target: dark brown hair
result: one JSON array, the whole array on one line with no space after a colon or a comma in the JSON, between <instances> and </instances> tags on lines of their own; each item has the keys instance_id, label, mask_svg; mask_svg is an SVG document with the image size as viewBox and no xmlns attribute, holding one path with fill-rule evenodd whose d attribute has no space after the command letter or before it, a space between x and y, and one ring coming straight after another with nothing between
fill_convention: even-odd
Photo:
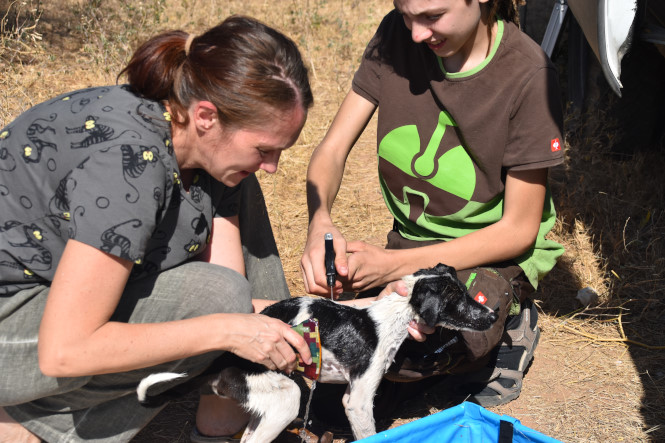
<instances>
[{"instance_id":1,"label":"dark brown hair","mask_svg":"<svg viewBox=\"0 0 665 443\"><path fill-rule=\"evenodd\" d=\"M153 37L138 48L127 65L118 76L126 74L128 82L135 91L146 98L158 101L168 100L175 122L186 125L188 121L187 109L194 100L204 100L212 102L217 108L221 123L232 128L258 126L275 110L286 111L299 104L306 111L313 103L307 69L294 42L278 31L252 18L240 16L231 16L218 25L191 40L187 53L185 47L189 34L183 31L169 31Z\"/></svg>"},{"instance_id":2,"label":"dark brown hair","mask_svg":"<svg viewBox=\"0 0 665 443\"><path fill-rule=\"evenodd\" d=\"M506 21L512 22L518 26L520 26L519 15L519 7L525 3L525 0L489 0L490 12L490 17L495 17L497 16Z\"/></svg>"}]
</instances>

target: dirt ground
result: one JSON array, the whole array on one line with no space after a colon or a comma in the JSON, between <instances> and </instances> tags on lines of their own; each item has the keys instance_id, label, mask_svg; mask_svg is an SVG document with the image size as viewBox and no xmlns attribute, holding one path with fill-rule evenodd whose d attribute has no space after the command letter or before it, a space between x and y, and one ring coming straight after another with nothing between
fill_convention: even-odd
<instances>
[{"instance_id":1,"label":"dirt ground","mask_svg":"<svg viewBox=\"0 0 665 443\"><path fill-rule=\"evenodd\" d=\"M661 114L631 103L644 94L645 77L637 75L625 84L625 96L620 100L604 87L597 69L591 73L587 106L580 112L566 113L566 165L551 171L551 186L559 216L551 237L565 245L566 252L534 297L540 311L541 341L525 380L521 397L491 411L516 417L525 425L564 442L665 442L665 290L665 182L661 176L665 165ZM288 284L294 296L304 294L299 264L306 233L305 175L309 156L323 136L347 90L363 49L383 15L392 7L390 0L133 0L24 0L0 0L0 38L0 127L32 105L61 92L88 86L115 83L115 77L139 41L160 30L178 28L196 32L235 12L252 15L285 32L296 41L309 64L315 103L298 143L283 155L276 175L260 174ZM375 125L372 121L352 152L332 215L348 239L365 239L382 246L393 221L383 203L376 174ZM132 442L187 442L197 400L193 394L170 404ZM380 430L396 426L452 406L463 399L450 397L444 389L434 389L403 404L391 419L379 423ZM538 41L554 0L530 0L528 28ZM578 290L592 286L599 295L598 302L583 310L575 299ZM566 47L562 42L556 52L563 89L566 85ZM347 429L334 429L337 443L352 440ZM664 103L665 98L651 90L653 102ZM627 131L626 112L637 119ZM640 132L640 146L631 143ZM315 419L313 430L323 430ZM636 72L647 71L638 62Z\"/></svg>"}]
</instances>

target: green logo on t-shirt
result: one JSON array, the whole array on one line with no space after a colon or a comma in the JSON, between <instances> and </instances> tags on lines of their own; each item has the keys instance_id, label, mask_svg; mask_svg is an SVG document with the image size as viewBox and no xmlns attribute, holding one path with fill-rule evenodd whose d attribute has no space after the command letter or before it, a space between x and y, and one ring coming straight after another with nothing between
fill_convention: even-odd
<instances>
[{"instance_id":1,"label":"green logo on t-shirt","mask_svg":"<svg viewBox=\"0 0 665 443\"><path fill-rule=\"evenodd\" d=\"M471 200L476 186L476 174L473 162L454 132L457 125L447 112L443 111L439 115L438 122L435 129L426 146L422 149L418 128L414 125L409 125L398 127L387 134L380 143L378 155L405 174L418 180L406 180L409 184L403 187L401 196L390 194L394 204L407 204L409 194L416 195L427 195L431 190L430 185L453 195L467 202ZM442 142L447 131L453 132L453 136L445 138L453 143L453 147ZM421 189L417 189L419 180L426 183ZM427 207L422 208L427 214ZM384 181L389 177L382 177ZM395 176L388 179L394 180Z\"/></svg>"}]
</instances>

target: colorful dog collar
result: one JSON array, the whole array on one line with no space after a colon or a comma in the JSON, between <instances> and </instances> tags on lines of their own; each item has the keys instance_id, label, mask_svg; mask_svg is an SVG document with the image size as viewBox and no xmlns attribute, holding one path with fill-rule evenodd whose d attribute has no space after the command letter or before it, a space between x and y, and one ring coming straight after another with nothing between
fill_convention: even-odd
<instances>
[{"instance_id":1,"label":"colorful dog collar","mask_svg":"<svg viewBox=\"0 0 665 443\"><path fill-rule=\"evenodd\" d=\"M318 323L318 319L309 319L301 323L292 327L292 329L299 333L305 340L309 346L312 359L312 363L308 365L303 362L299 354L297 357L296 371L304 374L304 376L314 381L318 379L321 371L321 344Z\"/></svg>"}]
</instances>

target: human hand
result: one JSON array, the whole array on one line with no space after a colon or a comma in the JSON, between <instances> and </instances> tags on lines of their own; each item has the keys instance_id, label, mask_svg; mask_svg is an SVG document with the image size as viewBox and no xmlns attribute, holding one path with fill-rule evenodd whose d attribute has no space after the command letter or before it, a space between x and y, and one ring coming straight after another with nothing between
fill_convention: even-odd
<instances>
[{"instance_id":1,"label":"human hand","mask_svg":"<svg viewBox=\"0 0 665 443\"><path fill-rule=\"evenodd\" d=\"M361 241L355 241L347 243L347 250L350 254L348 258L348 277L345 283L345 288L358 292L382 285L392 281L399 277L397 269L398 264L395 258L395 251L386 249Z\"/></svg>"},{"instance_id":2,"label":"human hand","mask_svg":"<svg viewBox=\"0 0 665 443\"><path fill-rule=\"evenodd\" d=\"M426 335L434 333L435 329L434 327L427 326L426 324L415 321L417 320L412 320L407 327L407 329L412 339L423 343L426 339Z\"/></svg>"},{"instance_id":3,"label":"human hand","mask_svg":"<svg viewBox=\"0 0 665 443\"><path fill-rule=\"evenodd\" d=\"M401 296L405 296L409 295L407 286L404 281L400 279L401 280L394 281L387 284L384 288L378 295L376 299L378 300L384 298L384 297L393 293L396 293Z\"/></svg>"},{"instance_id":4,"label":"human hand","mask_svg":"<svg viewBox=\"0 0 665 443\"><path fill-rule=\"evenodd\" d=\"M240 357L265 366L269 369L284 371L288 373L293 371L297 362L296 351L300 356L305 364L312 364L310 349L303 337L293 330L291 326L277 319L260 314L234 314L237 323L233 325L230 339L232 343L229 350Z\"/></svg>"},{"instance_id":5,"label":"human hand","mask_svg":"<svg viewBox=\"0 0 665 443\"><path fill-rule=\"evenodd\" d=\"M306 292L318 295L330 295L330 289L327 285L325 262L325 241L324 237L327 232L333 234L333 246L335 250L335 266L338 277L336 280L333 290L334 295L339 296L343 291L342 280L348 275L348 268L346 256L346 241L342 234L331 224L319 224L317 227L313 222L310 229L300 265Z\"/></svg>"}]
</instances>

